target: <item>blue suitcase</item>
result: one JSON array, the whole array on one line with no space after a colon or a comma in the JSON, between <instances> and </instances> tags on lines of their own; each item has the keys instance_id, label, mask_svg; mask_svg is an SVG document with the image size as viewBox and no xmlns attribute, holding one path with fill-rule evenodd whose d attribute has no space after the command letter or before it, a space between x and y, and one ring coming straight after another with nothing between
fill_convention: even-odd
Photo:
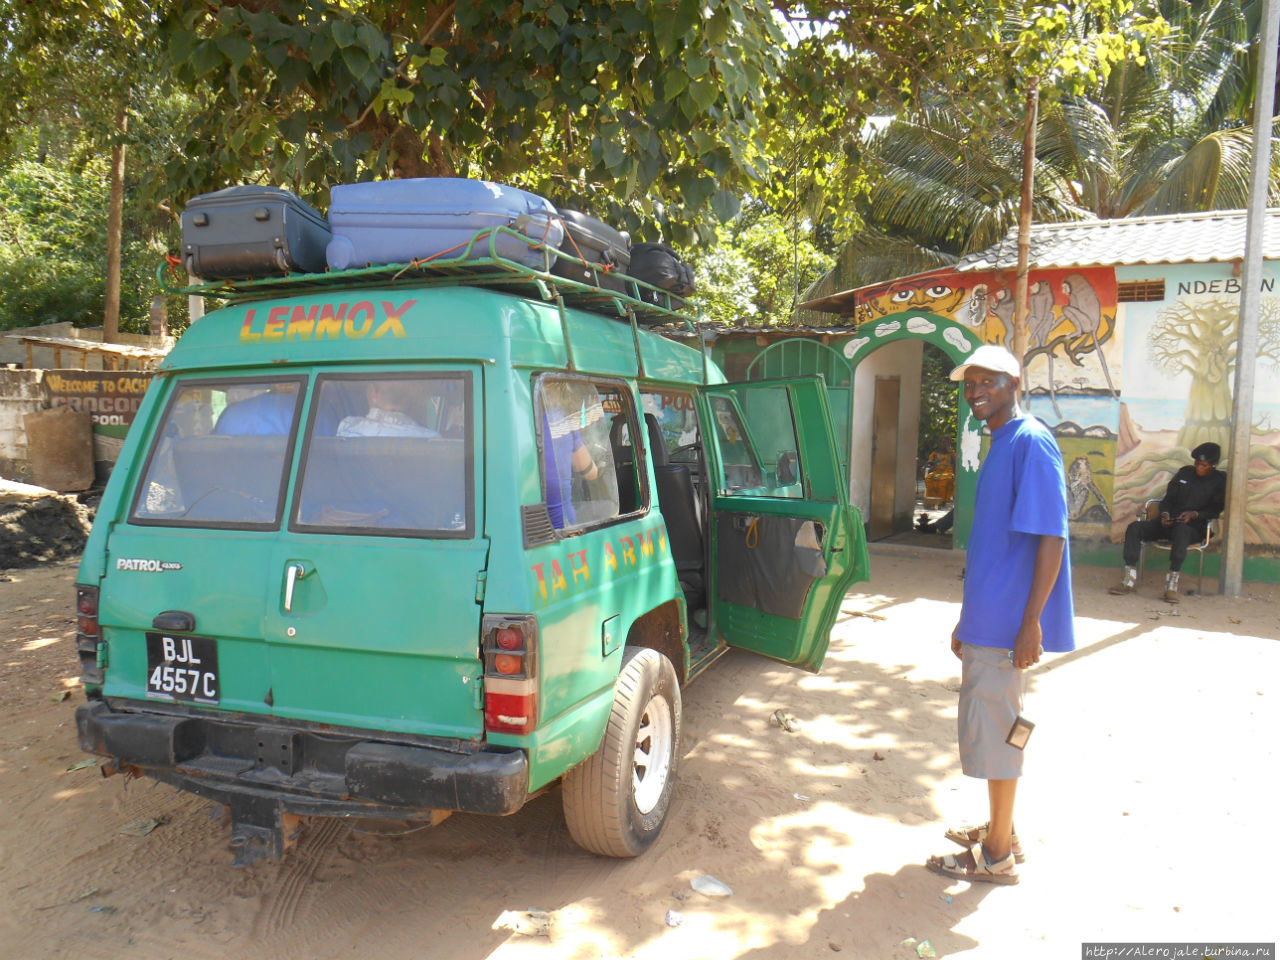
<instances>
[{"instance_id":1,"label":"blue suitcase","mask_svg":"<svg viewBox=\"0 0 1280 960\"><path fill-rule=\"evenodd\" d=\"M546 199L513 187L477 180L454 178L426 178L369 182L333 186L328 220L333 234L326 253L329 268L339 270L431 259L448 259L465 255L474 259L491 257L490 237L486 236L467 246L478 233L503 226L530 239L505 233L493 234L495 254L531 267L545 267L548 254L540 247L558 248L563 238L563 227L554 207Z\"/></svg>"}]
</instances>

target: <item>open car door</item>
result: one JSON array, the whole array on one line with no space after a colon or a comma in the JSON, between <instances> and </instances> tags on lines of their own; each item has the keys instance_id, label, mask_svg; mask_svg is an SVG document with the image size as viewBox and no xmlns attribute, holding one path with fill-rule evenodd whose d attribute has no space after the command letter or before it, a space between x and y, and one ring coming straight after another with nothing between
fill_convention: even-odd
<instances>
[{"instance_id":1,"label":"open car door","mask_svg":"<svg viewBox=\"0 0 1280 960\"><path fill-rule=\"evenodd\" d=\"M821 667L842 599L852 582L868 579L868 553L860 512L848 504L846 480L841 471L824 384L818 377L807 377L707 386L699 391L711 508L711 579L709 595L712 627L725 642L815 672Z\"/></svg>"}]
</instances>

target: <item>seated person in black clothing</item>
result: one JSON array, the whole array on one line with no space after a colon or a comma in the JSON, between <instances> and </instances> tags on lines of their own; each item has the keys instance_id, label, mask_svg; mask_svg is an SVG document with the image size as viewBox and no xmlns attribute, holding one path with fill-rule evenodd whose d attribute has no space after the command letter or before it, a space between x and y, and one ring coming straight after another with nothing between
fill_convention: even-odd
<instances>
[{"instance_id":1,"label":"seated person in black clothing","mask_svg":"<svg viewBox=\"0 0 1280 960\"><path fill-rule=\"evenodd\" d=\"M1208 522L1220 516L1224 508L1227 474L1215 468L1220 458L1220 446L1206 441L1192 450L1193 465L1179 469L1170 482L1159 505L1160 515L1158 519L1141 519L1133 521L1126 529L1123 552L1124 571L1121 582L1109 590L1116 595L1132 593L1136 589L1137 565L1142 543L1157 540L1169 541L1171 545L1169 570L1163 599L1171 604L1179 602L1178 586L1179 572L1191 543L1203 542Z\"/></svg>"}]
</instances>

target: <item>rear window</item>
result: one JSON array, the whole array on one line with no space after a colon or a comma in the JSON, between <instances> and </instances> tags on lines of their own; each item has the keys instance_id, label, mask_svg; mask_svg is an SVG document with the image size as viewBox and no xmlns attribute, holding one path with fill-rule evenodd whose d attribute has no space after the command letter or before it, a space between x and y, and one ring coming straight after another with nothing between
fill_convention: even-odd
<instances>
[{"instance_id":1,"label":"rear window","mask_svg":"<svg viewBox=\"0 0 1280 960\"><path fill-rule=\"evenodd\" d=\"M313 384L289 526L297 532L422 537L470 537L474 532L471 378L466 372L320 377ZM286 505L286 488L304 408L307 379L294 378L185 382L176 387L154 439L130 518L140 524L242 529L279 529Z\"/></svg>"},{"instance_id":2,"label":"rear window","mask_svg":"<svg viewBox=\"0 0 1280 960\"><path fill-rule=\"evenodd\" d=\"M304 382L300 377L272 380L204 381L182 384L173 394L157 432L130 518L135 522L180 526L268 528L279 524L290 438L296 428Z\"/></svg>"},{"instance_id":3,"label":"rear window","mask_svg":"<svg viewBox=\"0 0 1280 960\"><path fill-rule=\"evenodd\" d=\"M424 375L402 374L367 377L330 376L317 379L291 529L306 532L400 536L471 537L474 526L472 467L472 422L470 374L461 372Z\"/></svg>"}]
</instances>

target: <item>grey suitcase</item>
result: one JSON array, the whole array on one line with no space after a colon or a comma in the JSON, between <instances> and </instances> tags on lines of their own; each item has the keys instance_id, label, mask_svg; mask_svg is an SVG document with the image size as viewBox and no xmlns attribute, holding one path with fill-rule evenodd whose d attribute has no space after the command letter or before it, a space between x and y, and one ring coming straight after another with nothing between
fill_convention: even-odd
<instances>
[{"instance_id":1,"label":"grey suitcase","mask_svg":"<svg viewBox=\"0 0 1280 960\"><path fill-rule=\"evenodd\" d=\"M597 219L573 210L558 207L558 213L564 224L565 236L558 249L565 256L557 257L551 269L552 274L617 292L627 292L626 273L629 267L631 246L629 234L615 229Z\"/></svg>"},{"instance_id":2,"label":"grey suitcase","mask_svg":"<svg viewBox=\"0 0 1280 960\"><path fill-rule=\"evenodd\" d=\"M189 273L204 280L250 279L284 275L294 272L324 272L326 268L325 250L330 238L330 227L320 214L290 191L277 187L250 185L233 187L193 198L181 215L182 257Z\"/></svg>"}]
</instances>

